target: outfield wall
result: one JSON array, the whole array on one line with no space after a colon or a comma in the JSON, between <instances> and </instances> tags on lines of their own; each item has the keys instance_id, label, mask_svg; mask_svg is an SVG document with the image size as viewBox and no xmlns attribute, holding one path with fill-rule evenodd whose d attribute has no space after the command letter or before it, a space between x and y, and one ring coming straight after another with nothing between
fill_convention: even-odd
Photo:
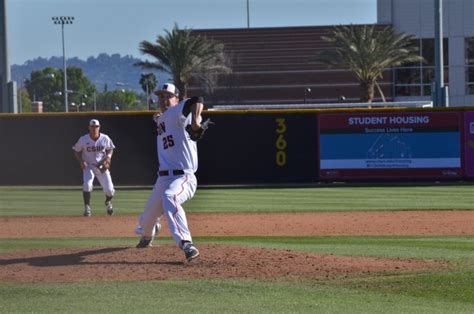
<instances>
[{"instance_id":1,"label":"outfield wall","mask_svg":"<svg viewBox=\"0 0 474 314\"><path fill-rule=\"evenodd\" d=\"M418 179L457 180L474 178L474 121L474 112L463 108L449 109L397 109L249 111L205 111L205 117L210 117L215 123L208 131L205 138L199 142L199 169L197 175L200 184L245 184L312 183L321 181L388 180L414 180ZM152 119L152 112L100 112L95 113L43 114L0 114L0 185L81 185L82 174L73 154L72 147L79 137L87 133L88 122L92 117L101 120L102 132L112 137L117 148L113 158L112 175L116 185L152 185L156 178L156 126Z\"/></svg>"}]
</instances>

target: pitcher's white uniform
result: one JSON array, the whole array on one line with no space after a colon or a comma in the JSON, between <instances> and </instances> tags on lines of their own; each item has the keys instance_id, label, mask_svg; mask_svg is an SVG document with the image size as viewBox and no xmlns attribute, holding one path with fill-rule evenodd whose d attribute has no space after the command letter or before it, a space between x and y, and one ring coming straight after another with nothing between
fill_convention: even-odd
<instances>
[{"instance_id":1,"label":"pitcher's white uniform","mask_svg":"<svg viewBox=\"0 0 474 314\"><path fill-rule=\"evenodd\" d=\"M159 176L155 184L151 195L140 218L142 226L144 230L143 236L151 238L154 234L154 229L157 219L164 213L167 218L169 228L173 238L181 249L183 241L192 241L191 235L189 230L185 213L181 205L186 201L192 198L196 190L197 184L196 178L194 174L197 170L198 166L197 147L196 143L190 139L188 134L185 130L185 126L191 123L191 114L185 117L183 114L183 108L186 100L182 100L176 106L168 108L156 121L158 129L157 146L159 165Z\"/></svg>"},{"instance_id":2,"label":"pitcher's white uniform","mask_svg":"<svg viewBox=\"0 0 474 314\"><path fill-rule=\"evenodd\" d=\"M116 149L110 137L105 134L101 133L99 137L95 142L88 134L80 137L76 144L73 146L73 150L82 154L82 159L87 163L87 167L83 171L83 192L91 192L93 189L93 181L96 176L103 189L104 193L108 196L112 197L115 192L109 169L102 173L97 167L97 165L106 155L106 150Z\"/></svg>"}]
</instances>

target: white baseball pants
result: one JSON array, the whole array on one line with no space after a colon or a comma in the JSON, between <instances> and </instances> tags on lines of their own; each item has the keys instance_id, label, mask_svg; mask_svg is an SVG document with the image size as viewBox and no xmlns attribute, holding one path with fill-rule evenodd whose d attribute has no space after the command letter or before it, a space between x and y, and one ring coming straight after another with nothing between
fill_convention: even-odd
<instances>
[{"instance_id":1,"label":"white baseball pants","mask_svg":"<svg viewBox=\"0 0 474 314\"><path fill-rule=\"evenodd\" d=\"M177 245L181 247L182 241L193 241L189 230L185 212L181 204L182 204L193 197L197 187L197 181L194 174L187 173L183 175L171 176L160 176L156 182L151 195L148 200L141 218L144 231L143 236L147 238L152 238L154 227L158 218L165 214L167 219L170 232Z\"/></svg>"},{"instance_id":2,"label":"white baseball pants","mask_svg":"<svg viewBox=\"0 0 474 314\"><path fill-rule=\"evenodd\" d=\"M83 171L83 192L91 192L93 189L93 181L96 176L102 187L105 194L110 197L114 196L115 191L110 172L111 171L107 170L103 173L95 166L87 166Z\"/></svg>"}]
</instances>

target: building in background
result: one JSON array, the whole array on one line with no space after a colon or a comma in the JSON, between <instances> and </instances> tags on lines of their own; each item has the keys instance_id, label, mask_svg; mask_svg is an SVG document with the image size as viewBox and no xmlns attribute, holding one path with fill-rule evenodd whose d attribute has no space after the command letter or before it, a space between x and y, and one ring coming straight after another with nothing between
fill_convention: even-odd
<instances>
[{"instance_id":1,"label":"building in background","mask_svg":"<svg viewBox=\"0 0 474 314\"><path fill-rule=\"evenodd\" d=\"M323 65L310 62L311 58L323 49L327 49L329 45L320 38L329 34L332 26L317 26L311 27L261 28L221 29L194 30L193 32L224 43L226 52L229 57L233 74L222 76L216 89L211 94L201 90L196 86L191 85L187 94L205 93L208 102L215 104L277 104L300 103L330 103L339 102L342 97L347 101L355 102L359 100L359 83L355 76L348 70L329 69ZM379 83L386 97L391 101L391 71L387 71ZM381 100L380 94L376 92L375 101Z\"/></svg>"},{"instance_id":2,"label":"building in background","mask_svg":"<svg viewBox=\"0 0 474 314\"><path fill-rule=\"evenodd\" d=\"M421 53L427 61L426 63L413 64L403 68L395 69L393 79L395 100L417 100L430 99L431 91L431 82L434 76L434 0L377 0L377 7L378 24L392 24L397 31L413 35L417 38ZM474 106L474 0L443 0L443 22L445 83L449 86L450 106Z\"/></svg>"},{"instance_id":3,"label":"building in background","mask_svg":"<svg viewBox=\"0 0 474 314\"><path fill-rule=\"evenodd\" d=\"M196 30L192 32L223 42L229 56L233 73L220 78L218 85L214 91L207 92L191 84L188 94L204 94L210 104L271 104L357 102L359 98L359 83L353 74L347 70L328 69L323 66L309 62L310 58L321 49L331 48L320 37L328 34L333 26L311 27L261 28L223 29L208 29ZM434 0L377 0L377 23L381 27L392 25L397 31L415 36L420 53L426 61L387 70L378 82L387 101L424 100L431 100L431 85L434 78ZM443 0L443 19L445 83L449 86L449 106L474 106L474 0ZM382 101L381 94L376 89L374 101Z\"/></svg>"}]
</instances>

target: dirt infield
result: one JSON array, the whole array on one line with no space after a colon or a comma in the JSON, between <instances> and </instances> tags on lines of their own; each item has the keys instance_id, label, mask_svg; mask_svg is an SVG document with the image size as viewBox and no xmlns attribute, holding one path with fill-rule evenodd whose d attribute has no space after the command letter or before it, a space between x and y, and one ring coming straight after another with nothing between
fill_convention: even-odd
<instances>
[{"instance_id":1,"label":"dirt infield","mask_svg":"<svg viewBox=\"0 0 474 314\"><path fill-rule=\"evenodd\" d=\"M377 235L474 235L474 211L394 211L392 212L351 212L329 213L289 213L253 214L188 214L188 220L191 231L194 236L296 236ZM120 237L135 236L133 232L137 221L137 216L120 216L74 217L0 217L0 238L91 237ZM163 226L163 235L170 236L165 220Z\"/></svg>"},{"instance_id":2,"label":"dirt infield","mask_svg":"<svg viewBox=\"0 0 474 314\"><path fill-rule=\"evenodd\" d=\"M182 252L175 245L160 245L158 239L157 246L146 249L138 249L127 247L98 247L83 249L50 249L19 251L0 254L0 282L67 282L129 280L150 280L200 278L306 278L323 279L372 272L399 271L445 267L443 263L432 261L406 260L364 257L352 257L296 252L284 250L254 248L231 245L205 244L199 245L201 255L196 261L186 263ZM398 211L392 212L257 214L188 214L189 225L194 236L306 236L369 235L474 235L474 211ZM15 238L136 237L133 233L136 222L135 216L89 217L0 217L0 239ZM165 222L163 236L170 236Z\"/></svg>"}]
</instances>

